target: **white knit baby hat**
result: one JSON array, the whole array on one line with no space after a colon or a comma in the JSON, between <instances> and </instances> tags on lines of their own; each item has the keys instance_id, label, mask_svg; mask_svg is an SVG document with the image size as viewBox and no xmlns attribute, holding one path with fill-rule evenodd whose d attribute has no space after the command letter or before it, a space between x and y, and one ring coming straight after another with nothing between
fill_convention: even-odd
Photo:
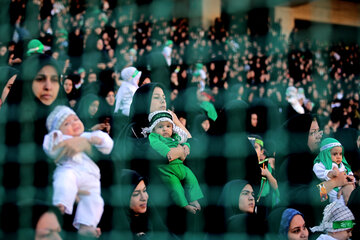
<instances>
[{"instance_id":1,"label":"white knit baby hat","mask_svg":"<svg viewBox=\"0 0 360 240\"><path fill-rule=\"evenodd\" d=\"M61 125L66 118L71 115L76 115L76 113L70 108L64 105L58 105L60 106L56 106L52 112L51 112L47 118L46 122L46 126L49 132L54 130L58 130Z\"/></svg>"},{"instance_id":2,"label":"white knit baby hat","mask_svg":"<svg viewBox=\"0 0 360 240\"><path fill-rule=\"evenodd\" d=\"M142 73L142 72L137 70L135 67L125 67L121 72L121 79L127 82L131 83L135 85L137 85L137 79L138 81L140 77Z\"/></svg>"},{"instance_id":3,"label":"white knit baby hat","mask_svg":"<svg viewBox=\"0 0 360 240\"><path fill-rule=\"evenodd\" d=\"M323 214L323 219L320 225L311 228L309 229L313 232L337 232L344 231L350 229L352 229L354 225L355 224L353 220L355 220L354 216L350 209L340 201L334 201L325 207Z\"/></svg>"},{"instance_id":4,"label":"white knit baby hat","mask_svg":"<svg viewBox=\"0 0 360 240\"><path fill-rule=\"evenodd\" d=\"M163 111L156 111L149 114L148 118L150 125L151 126L142 129L142 134L145 136L152 132L156 125L160 122L168 122L172 123L173 127L173 132L178 134L180 137L180 143L185 143L187 140L187 134L179 127L174 124L172 116L170 112L162 110Z\"/></svg>"}]
</instances>

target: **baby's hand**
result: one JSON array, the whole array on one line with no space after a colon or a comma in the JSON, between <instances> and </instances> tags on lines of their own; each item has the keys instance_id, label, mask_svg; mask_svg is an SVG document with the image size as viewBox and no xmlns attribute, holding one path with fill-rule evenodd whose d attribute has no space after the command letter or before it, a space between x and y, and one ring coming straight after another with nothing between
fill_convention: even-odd
<instances>
[{"instance_id":1,"label":"baby's hand","mask_svg":"<svg viewBox=\"0 0 360 240\"><path fill-rule=\"evenodd\" d=\"M89 140L90 144L95 145L101 145L103 142L101 138L94 136L92 136Z\"/></svg>"}]
</instances>

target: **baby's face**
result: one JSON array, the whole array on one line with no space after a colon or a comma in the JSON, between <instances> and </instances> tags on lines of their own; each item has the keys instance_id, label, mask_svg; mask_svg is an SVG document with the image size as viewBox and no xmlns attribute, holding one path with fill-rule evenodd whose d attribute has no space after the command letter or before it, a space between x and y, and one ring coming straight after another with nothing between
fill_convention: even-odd
<instances>
[{"instance_id":1,"label":"baby's face","mask_svg":"<svg viewBox=\"0 0 360 240\"><path fill-rule=\"evenodd\" d=\"M168 122L160 122L155 126L153 131L158 134L164 137L172 137L173 127L172 123Z\"/></svg>"},{"instance_id":2,"label":"baby's face","mask_svg":"<svg viewBox=\"0 0 360 240\"><path fill-rule=\"evenodd\" d=\"M343 154L342 151L342 147L338 146L334 147L330 150L330 151L332 162L334 162L339 165L342 161Z\"/></svg>"},{"instance_id":3,"label":"baby's face","mask_svg":"<svg viewBox=\"0 0 360 240\"><path fill-rule=\"evenodd\" d=\"M333 237L335 239L343 240L347 240L351 238L352 236L352 229L347 229L349 230L339 231L340 232L329 233L329 235Z\"/></svg>"},{"instance_id":4,"label":"baby's face","mask_svg":"<svg viewBox=\"0 0 360 240\"><path fill-rule=\"evenodd\" d=\"M84 126L80 119L75 115L69 115L63 122L60 126L59 129L63 134L76 137L81 135L84 131Z\"/></svg>"}]
</instances>

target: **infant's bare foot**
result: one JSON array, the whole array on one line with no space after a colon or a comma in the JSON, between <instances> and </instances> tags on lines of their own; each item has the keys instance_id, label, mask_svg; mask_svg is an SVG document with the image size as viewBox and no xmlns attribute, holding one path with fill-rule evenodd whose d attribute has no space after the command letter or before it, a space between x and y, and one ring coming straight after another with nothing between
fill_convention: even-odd
<instances>
[{"instance_id":1,"label":"infant's bare foot","mask_svg":"<svg viewBox=\"0 0 360 240\"><path fill-rule=\"evenodd\" d=\"M201 209L201 207L198 201L197 200L195 201L189 203L189 204L195 207L196 207L196 208L199 212Z\"/></svg>"},{"instance_id":2,"label":"infant's bare foot","mask_svg":"<svg viewBox=\"0 0 360 240\"><path fill-rule=\"evenodd\" d=\"M65 212L65 206L61 204L59 204L55 206L60 210L61 214L64 214Z\"/></svg>"},{"instance_id":3,"label":"infant's bare foot","mask_svg":"<svg viewBox=\"0 0 360 240\"><path fill-rule=\"evenodd\" d=\"M197 208L191 205L188 205L184 207L186 210L193 214L196 214Z\"/></svg>"},{"instance_id":4,"label":"infant's bare foot","mask_svg":"<svg viewBox=\"0 0 360 240\"><path fill-rule=\"evenodd\" d=\"M94 227L81 224L79 229L78 232L81 235L86 236L99 238L101 234L101 230L100 228L96 228Z\"/></svg>"}]
</instances>

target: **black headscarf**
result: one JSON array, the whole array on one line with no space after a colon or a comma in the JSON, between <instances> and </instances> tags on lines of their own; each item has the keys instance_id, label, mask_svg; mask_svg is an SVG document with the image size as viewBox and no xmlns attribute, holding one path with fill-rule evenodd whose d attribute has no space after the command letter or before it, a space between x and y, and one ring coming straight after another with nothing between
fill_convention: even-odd
<instances>
[{"instance_id":1,"label":"black headscarf","mask_svg":"<svg viewBox=\"0 0 360 240\"><path fill-rule=\"evenodd\" d=\"M316 225L318 221L321 221L321 213L325 203L320 201L319 191L316 186L320 181L313 172L313 164L316 154L312 153L308 145L308 140L311 123L314 121L315 117L310 114L299 114L288 120L283 126L283 135L279 134L277 138L280 142L278 145L282 143L280 152L276 156L276 161L277 177L281 199L280 205L297 209L304 214L304 218L307 223L311 225Z\"/></svg>"},{"instance_id":2,"label":"black headscarf","mask_svg":"<svg viewBox=\"0 0 360 240\"><path fill-rule=\"evenodd\" d=\"M219 206L223 206L225 213L225 220L227 228L227 233L238 233L243 234L242 237L244 237L244 234L248 234L248 236L253 235L263 236L265 233L267 228L265 224L264 217L262 214L243 212L239 209L239 202L240 194L244 187L249 183L244 180L237 179L229 182L225 185L219 199Z\"/></svg>"},{"instance_id":3,"label":"black headscarf","mask_svg":"<svg viewBox=\"0 0 360 240\"><path fill-rule=\"evenodd\" d=\"M93 127L95 124L99 123L99 118L98 120L99 112L99 108L98 110L95 114L94 116L91 116L89 112L89 108L91 104L95 101L99 101L99 107L100 105L100 99L97 95L90 93L83 96L82 96L76 108L76 112L83 123L85 127L85 129L89 129Z\"/></svg>"},{"instance_id":4,"label":"black headscarf","mask_svg":"<svg viewBox=\"0 0 360 240\"><path fill-rule=\"evenodd\" d=\"M139 183L143 180L146 186L147 184L147 180L135 171L133 170L127 169L123 169L121 172L120 182L121 186L121 205L125 207L129 208L131 196L133 192Z\"/></svg>"},{"instance_id":5,"label":"black headscarf","mask_svg":"<svg viewBox=\"0 0 360 240\"><path fill-rule=\"evenodd\" d=\"M144 213L136 215L130 208L130 202L132 194L135 189L140 182L143 181L145 182L145 185L147 185L147 180L141 176L135 171L128 169L123 169L121 173L120 184L120 202L122 211L120 217L123 221L121 222L122 226L121 227L122 231L130 230L134 234L142 232L146 233L150 230L149 215L149 209Z\"/></svg>"},{"instance_id":6,"label":"black headscarf","mask_svg":"<svg viewBox=\"0 0 360 240\"><path fill-rule=\"evenodd\" d=\"M55 60L50 56L42 54L35 54L25 60L21 66L21 72L16 81L7 98L6 112L1 113L6 116L5 139L5 143L7 147L5 155L6 162L3 166L4 170L3 183L7 187L17 187L20 182L21 162L25 162L32 163L33 168L26 166L34 171L29 173L34 177L29 181L23 181L29 184L33 183L36 187L44 187L48 185L49 181L49 163L45 154L42 149L42 145L44 137L47 132L46 125L46 118L51 111L56 105L61 104L66 105L64 95L59 92L54 102L50 105L43 104L34 94L32 88L32 84L39 70L45 66L53 66L60 75L60 71Z\"/></svg>"},{"instance_id":7,"label":"black headscarf","mask_svg":"<svg viewBox=\"0 0 360 240\"><path fill-rule=\"evenodd\" d=\"M143 137L141 134L142 128L147 127L149 126L148 116L150 112L150 109L152 97L153 92L156 87L160 87L164 92L165 95L166 93L164 89L164 88L161 84L157 83L151 83L143 85L139 88L138 88L133 97L133 100L130 109L129 118L137 137Z\"/></svg>"},{"instance_id":8,"label":"black headscarf","mask_svg":"<svg viewBox=\"0 0 360 240\"><path fill-rule=\"evenodd\" d=\"M334 133L334 138L336 138L341 144L344 148L344 154L345 158L350 165L353 172L359 171L360 169L360 152L357 146L358 131L356 129L352 128L340 128L342 129L338 129L338 131Z\"/></svg>"},{"instance_id":9,"label":"black headscarf","mask_svg":"<svg viewBox=\"0 0 360 240\"><path fill-rule=\"evenodd\" d=\"M4 234L4 239L12 239L16 232L19 239L30 238L34 239L37 224L41 217L46 213L54 213L57 218L61 227L62 219L60 212L57 208L53 206L49 203L41 200L35 199L28 199L26 200L22 200L19 202L4 202L1 207L0 212L0 228ZM24 232L25 229L29 230L30 228L33 232L34 236L29 236L29 231Z\"/></svg>"},{"instance_id":10,"label":"black headscarf","mask_svg":"<svg viewBox=\"0 0 360 240\"><path fill-rule=\"evenodd\" d=\"M315 160L315 155L311 153L311 151L308 145L308 140L310 128L313 121L315 117L309 114L298 114L290 119L283 125L282 132L280 132L277 138L278 140L279 152L278 156L276 163L276 169L279 169L285 159L287 159L288 177L295 182L311 182L313 176L312 167L314 158ZM285 177L284 175L279 177Z\"/></svg>"},{"instance_id":11,"label":"black headscarf","mask_svg":"<svg viewBox=\"0 0 360 240\"><path fill-rule=\"evenodd\" d=\"M225 185L219 199L218 205L224 207L226 220L227 220L232 216L241 213L240 209L239 208L239 200L240 194L244 187L249 183L245 180L236 179L229 182Z\"/></svg>"},{"instance_id":12,"label":"black headscarf","mask_svg":"<svg viewBox=\"0 0 360 240\"><path fill-rule=\"evenodd\" d=\"M218 138L214 137L212 138L213 142L211 143L213 154L219 157L225 157L224 161L214 161L214 166L210 166L211 162L208 163L209 169L214 168L213 172L210 176L217 173L221 176L220 170L223 169L227 172L223 173L227 178L225 182L236 179L246 179L253 187L255 192L257 192L261 182L261 171L258 165L257 155L255 151L247 137L245 121L246 123L246 114L248 105L244 101L238 100L234 100L227 103L224 108L220 113L218 119L215 121Z\"/></svg>"},{"instance_id":13,"label":"black headscarf","mask_svg":"<svg viewBox=\"0 0 360 240\"><path fill-rule=\"evenodd\" d=\"M20 72L16 69L11 67L6 66L4 67L0 67L0 98L3 91L3 90L8 82L9 79L15 75L18 75L19 73ZM16 81L17 80L15 80L14 85ZM3 102L2 104L4 104Z\"/></svg>"},{"instance_id":14,"label":"black headscarf","mask_svg":"<svg viewBox=\"0 0 360 240\"><path fill-rule=\"evenodd\" d=\"M32 91L32 85L33 81L40 69L41 69L45 66L50 66L54 67L57 72L59 77L60 82L60 76L61 70L56 60L50 56L45 54L35 54L26 59L21 66L21 72L20 77L24 84L21 96L27 101L34 100L40 102L38 99L36 99ZM57 101L64 101L65 94L61 91L59 91L57 98L52 105L57 105Z\"/></svg>"}]
</instances>

